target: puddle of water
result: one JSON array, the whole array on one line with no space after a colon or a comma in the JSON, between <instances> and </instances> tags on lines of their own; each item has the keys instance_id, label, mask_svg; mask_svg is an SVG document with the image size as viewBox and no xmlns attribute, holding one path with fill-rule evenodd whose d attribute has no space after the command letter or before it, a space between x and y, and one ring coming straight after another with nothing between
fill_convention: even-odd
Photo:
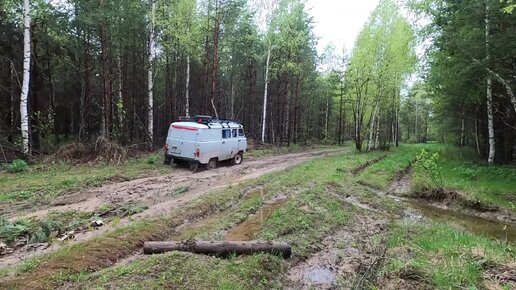
<instances>
[{"instance_id":1,"label":"puddle of water","mask_svg":"<svg viewBox=\"0 0 516 290\"><path fill-rule=\"evenodd\" d=\"M256 213L248 217L245 221L228 232L226 236L225 235L225 240L232 241L243 241L254 240L257 234L261 231L263 224L274 212L285 204L288 200L288 198L284 198L276 201L263 207Z\"/></svg>"},{"instance_id":2,"label":"puddle of water","mask_svg":"<svg viewBox=\"0 0 516 290\"><path fill-rule=\"evenodd\" d=\"M319 285L335 285L336 281L336 277L334 273L328 269L326 268L313 268L315 269L311 269L304 274L304 279L310 282L311 283Z\"/></svg>"},{"instance_id":3,"label":"puddle of water","mask_svg":"<svg viewBox=\"0 0 516 290\"><path fill-rule=\"evenodd\" d=\"M507 241L512 243L516 243L516 224L508 224L498 221L491 220L458 212L456 211L442 209L424 203L412 201L406 201L411 207L422 213L424 217L435 220L441 220L461 230L465 230L477 234L493 237L502 241Z\"/></svg>"}]
</instances>

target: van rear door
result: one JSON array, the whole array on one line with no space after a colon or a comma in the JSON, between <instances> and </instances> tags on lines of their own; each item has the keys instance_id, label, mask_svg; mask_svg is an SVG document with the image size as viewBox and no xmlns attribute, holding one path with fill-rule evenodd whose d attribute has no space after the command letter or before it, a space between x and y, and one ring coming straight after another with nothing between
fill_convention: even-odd
<instances>
[{"instance_id":1,"label":"van rear door","mask_svg":"<svg viewBox=\"0 0 516 290\"><path fill-rule=\"evenodd\" d=\"M195 153L198 134L200 129L179 124L174 123L170 126L167 138L167 142L169 150L169 154L173 155L175 157L186 158L191 159L195 159Z\"/></svg>"}]
</instances>

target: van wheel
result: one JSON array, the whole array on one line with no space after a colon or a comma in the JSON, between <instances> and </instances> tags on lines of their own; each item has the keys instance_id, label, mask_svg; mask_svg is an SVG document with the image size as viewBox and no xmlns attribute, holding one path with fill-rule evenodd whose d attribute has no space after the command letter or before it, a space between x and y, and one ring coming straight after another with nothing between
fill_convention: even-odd
<instances>
[{"instance_id":1,"label":"van wheel","mask_svg":"<svg viewBox=\"0 0 516 290\"><path fill-rule=\"evenodd\" d=\"M243 160L243 156L242 153L237 153L235 157L233 159L233 164L235 165L239 165L241 164Z\"/></svg>"},{"instance_id":2,"label":"van wheel","mask_svg":"<svg viewBox=\"0 0 516 290\"><path fill-rule=\"evenodd\" d=\"M206 166L208 170L211 170L216 168L217 166L217 160L216 158L212 158L212 160L211 158Z\"/></svg>"},{"instance_id":3,"label":"van wheel","mask_svg":"<svg viewBox=\"0 0 516 290\"><path fill-rule=\"evenodd\" d=\"M166 158L165 156L164 163L163 161L164 165L171 165L172 161L172 158Z\"/></svg>"},{"instance_id":4,"label":"van wheel","mask_svg":"<svg viewBox=\"0 0 516 290\"><path fill-rule=\"evenodd\" d=\"M190 171L193 171L191 172L196 173L198 168L198 164L197 162L193 162L189 164L189 167Z\"/></svg>"}]
</instances>

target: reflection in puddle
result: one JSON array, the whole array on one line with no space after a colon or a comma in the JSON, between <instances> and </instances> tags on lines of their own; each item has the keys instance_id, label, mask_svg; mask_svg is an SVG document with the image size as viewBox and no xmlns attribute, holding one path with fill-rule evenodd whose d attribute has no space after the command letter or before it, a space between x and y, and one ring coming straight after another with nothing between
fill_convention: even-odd
<instances>
[{"instance_id":1,"label":"reflection in puddle","mask_svg":"<svg viewBox=\"0 0 516 290\"><path fill-rule=\"evenodd\" d=\"M304 279L310 282L311 283L319 285L334 285L336 282L336 278L332 271L326 268L314 268L304 274Z\"/></svg>"},{"instance_id":2,"label":"reflection in puddle","mask_svg":"<svg viewBox=\"0 0 516 290\"><path fill-rule=\"evenodd\" d=\"M443 221L460 230L465 230L477 234L493 237L499 240L516 243L516 225L512 224L508 224L498 221L486 219L479 217L462 213L456 211L443 209L420 202L410 201L406 202L413 208L422 213L424 217L434 220Z\"/></svg>"}]
</instances>

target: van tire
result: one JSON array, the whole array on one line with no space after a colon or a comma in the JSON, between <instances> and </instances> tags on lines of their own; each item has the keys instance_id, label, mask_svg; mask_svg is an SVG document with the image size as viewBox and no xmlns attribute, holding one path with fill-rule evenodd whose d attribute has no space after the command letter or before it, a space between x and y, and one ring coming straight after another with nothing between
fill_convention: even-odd
<instances>
[{"instance_id":1,"label":"van tire","mask_svg":"<svg viewBox=\"0 0 516 290\"><path fill-rule=\"evenodd\" d=\"M215 158L211 158L213 159L210 159L206 166L208 170L211 170L216 168L217 166L217 159Z\"/></svg>"},{"instance_id":2,"label":"van tire","mask_svg":"<svg viewBox=\"0 0 516 290\"><path fill-rule=\"evenodd\" d=\"M239 165L241 164L243 160L243 156L240 152L236 154L232 161L233 164L235 165Z\"/></svg>"},{"instance_id":3,"label":"van tire","mask_svg":"<svg viewBox=\"0 0 516 290\"><path fill-rule=\"evenodd\" d=\"M199 163L197 162L191 162L189 165L189 170L193 172L194 173L196 173L198 168Z\"/></svg>"},{"instance_id":4,"label":"van tire","mask_svg":"<svg viewBox=\"0 0 516 290\"><path fill-rule=\"evenodd\" d=\"M164 163L163 161L164 165L171 165L172 161L172 158L166 158L165 156Z\"/></svg>"}]
</instances>

